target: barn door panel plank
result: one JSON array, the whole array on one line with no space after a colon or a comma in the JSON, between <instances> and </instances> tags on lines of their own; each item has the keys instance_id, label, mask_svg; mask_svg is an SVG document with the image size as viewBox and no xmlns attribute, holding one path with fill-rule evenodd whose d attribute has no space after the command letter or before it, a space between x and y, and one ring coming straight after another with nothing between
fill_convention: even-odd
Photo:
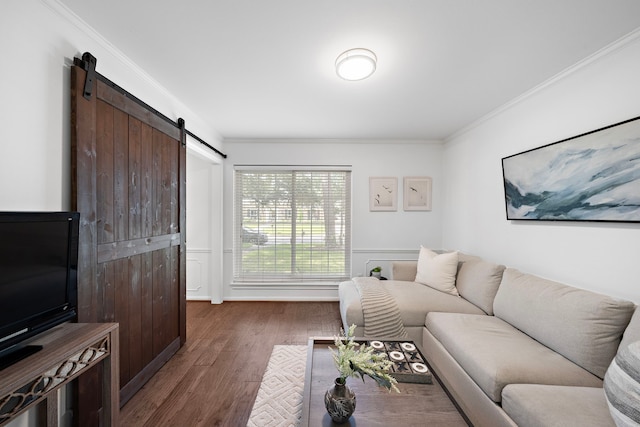
<instances>
[{"instance_id":1,"label":"barn door panel plank","mask_svg":"<svg viewBox=\"0 0 640 427\"><path fill-rule=\"evenodd\" d=\"M157 236L162 234L163 227L162 220L162 166L162 148L164 136L162 133L154 129L153 131L152 158L153 165L152 176L152 187L150 190L152 198L153 219L152 224L152 235Z\"/></svg>"},{"instance_id":2,"label":"barn door panel plank","mask_svg":"<svg viewBox=\"0 0 640 427\"><path fill-rule=\"evenodd\" d=\"M129 173L128 169L129 165L129 116L120 110L114 109L114 165L113 172L114 190L113 207L114 211L113 215L114 219L114 241L118 242L128 240L129 238Z\"/></svg>"},{"instance_id":3,"label":"barn door panel plank","mask_svg":"<svg viewBox=\"0 0 640 427\"><path fill-rule=\"evenodd\" d=\"M128 331L129 338L128 343L130 379L143 369L142 355L142 331L143 327L142 320L142 302L141 298L142 286L142 255L132 257L128 257L128 268L129 272L128 277L129 282L128 297L128 316L129 320Z\"/></svg>"},{"instance_id":4,"label":"barn door panel plank","mask_svg":"<svg viewBox=\"0 0 640 427\"><path fill-rule=\"evenodd\" d=\"M122 329L121 335L125 338L120 344L120 384L127 384L131 378L130 369L130 343L129 336L130 332L129 307L129 270L128 259L124 258L110 263L114 269L114 293L115 298L114 313L115 321L119 323L119 329Z\"/></svg>"},{"instance_id":5,"label":"barn door panel plank","mask_svg":"<svg viewBox=\"0 0 640 427\"><path fill-rule=\"evenodd\" d=\"M97 234L98 244L112 242L114 241L114 223L113 210L114 188L113 172L114 170L114 108L103 102L99 101L97 104L97 133L96 154L97 158L96 185L97 198L96 205Z\"/></svg>"},{"instance_id":6,"label":"barn door panel plank","mask_svg":"<svg viewBox=\"0 0 640 427\"><path fill-rule=\"evenodd\" d=\"M158 269L158 273L159 283L163 283L163 286L157 286L156 288L159 292L159 298L157 301L157 307L153 308L159 314L158 323L158 328L161 332L158 343L159 345L156 350L158 353L170 343L171 337L171 331L168 326L170 321L169 316L170 292L170 287L166 286L165 285L169 284L168 271L170 267L170 251L166 249L162 251L158 251L161 260Z\"/></svg>"},{"instance_id":7,"label":"barn door panel plank","mask_svg":"<svg viewBox=\"0 0 640 427\"><path fill-rule=\"evenodd\" d=\"M102 287L102 308L103 312L101 322L116 322L115 310L116 300L116 294L115 283L116 277L115 266L113 262L101 264L101 268L99 268L99 274L98 278Z\"/></svg>"},{"instance_id":8,"label":"barn door panel plank","mask_svg":"<svg viewBox=\"0 0 640 427\"><path fill-rule=\"evenodd\" d=\"M153 129L146 124L142 124L141 143L141 159L140 163L141 169L140 184L141 194L140 198L141 208L141 219L142 223L141 236L152 236L153 230L153 165Z\"/></svg>"},{"instance_id":9,"label":"barn door panel plank","mask_svg":"<svg viewBox=\"0 0 640 427\"><path fill-rule=\"evenodd\" d=\"M137 239L142 237L142 229L141 182L142 164L141 166L142 156L142 123L135 118L129 117L128 141L129 139L128 168L129 176L128 180L129 218L128 223L129 227L128 232L129 239Z\"/></svg>"},{"instance_id":10,"label":"barn door panel plank","mask_svg":"<svg viewBox=\"0 0 640 427\"><path fill-rule=\"evenodd\" d=\"M172 181L172 147L177 146L176 142L165 135L163 135L162 144L162 208L162 234L170 234L177 230L177 224L172 224L173 210L178 207L172 203L172 187L174 183Z\"/></svg>"},{"instance_id":11,"label":"barn door panel plank","mask_svg":"<svg viewBox=\"0 0 640 427\"><path fill-rule=\"evenodd\" d=\"M165 282L165 250L153 251L153 283L152 287L153 293L152 301L153 331L153 353L154 357L161 353L162 349L165 347L167 331L165 330L164 319L165 317L163 308L166 297L164 284Z\"/></svg>"},{"instance_id":12,"label":"barn door panel plank","mask_svg":"<svg viewBox=\"0 0 640 427\"><path fill-rule=\"evenodd\" d=\"M151 363L154 357L153 348L153 328L149 325L153 325L153 253L145 253L140 256L141 260L141 308L140 312L142 329L141 333L142 351L142 364L145 366Z\"/></svg>"},{"instance_id":13,"label":"barn door panel plank","mask_svg":"<svg viewBox=\"0 0 640 427\"><path fill-rule=\"evenodd\" d=\"M171 283L170 297L171 295L170 316L171 320L169 326L172 337L180 337L180 301L179 297L180 293L180 246L174 246L170 248L172 265L169 270Z\"/></svg>"},{"instance_id":14,"label":"barn door panel plank","mask_svg":"<svg viewBox=\"0 0 640 427\"><path fill-rule=\"evenodd\" d=\"M180 145L175 143L170 143L169 146L170 151L169 155L170 163L170 176L169 180L170 186L170 204L171 208L170 229L169 233L175 233L183 230L179 229L180 220L179 216L180 210L180 190L179 192L180 184L179 176L180 154Z\"/></svg>"},{"instance_id":15,"label":"barn door panel plank","mask_svg":"<svg viewBox=\"0 0 640 427\"><path fill-rule=\"evenodd\" d=\"M171 340L179 336L178 329L178 319L177 314L178 296L177 292L178 290L174 282L176 272L172 271L177 267L177 252L176 247L170 247L168 251L167 265L165 269L166 273L166 279L169 286L166 289L167 300L165 306L165 311L166 315L165 326L168 332L169 341L167 343L168 346Z\"/></svg>"}]
</instances>

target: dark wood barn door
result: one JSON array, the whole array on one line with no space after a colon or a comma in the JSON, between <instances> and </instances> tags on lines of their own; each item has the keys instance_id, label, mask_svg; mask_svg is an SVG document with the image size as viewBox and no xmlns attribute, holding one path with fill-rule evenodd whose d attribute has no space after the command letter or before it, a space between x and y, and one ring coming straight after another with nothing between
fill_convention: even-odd
<instances>
[{"instance_id":1,"label":"dark wood barn door","mask_svg":"<svg viewBox=\"0 0 640 427\"><path fill-rule=\"evenodd\" d=\"M81 213L79 275L79 322L118 322L120 326L120 381L122 406L176 352L186 339L185 290L185 229L186 155L184 125L178 127L162 119L128 97L118 88L98 78L93 78L91 96L85 96L86 71L82 67L72 66L72 192L73 208ZM98 399L99 387L94 383L99 377L79 385L82 412ZM81 424L90 425L94 414L81 414Z\"/></svg>"}]
</instances>

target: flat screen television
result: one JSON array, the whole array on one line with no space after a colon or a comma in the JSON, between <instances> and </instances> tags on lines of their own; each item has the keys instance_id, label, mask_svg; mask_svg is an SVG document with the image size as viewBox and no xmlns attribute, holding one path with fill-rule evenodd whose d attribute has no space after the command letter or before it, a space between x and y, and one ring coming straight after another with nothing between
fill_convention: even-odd
<instances>
[{"instance_id":1,"label":"flat screen television","mask_svg":"<svg viewBox=\"0 0 640 427\"><path fill-rule=\"evenodd\" d=\"M77 316L77 280L79 213L75 212L0 212L0 370L40 349L36 346L29 346L28 339L66 321L75 321Z\"/></svg>"}]
</instances>

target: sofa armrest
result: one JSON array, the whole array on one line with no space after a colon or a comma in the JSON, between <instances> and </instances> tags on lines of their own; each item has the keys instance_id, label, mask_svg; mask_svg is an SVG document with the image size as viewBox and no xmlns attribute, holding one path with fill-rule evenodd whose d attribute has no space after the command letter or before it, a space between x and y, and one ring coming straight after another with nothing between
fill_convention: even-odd
<instances>
[{"instance_id":1,"label":"sofa armrest","mask_svg":"<svg viewBox=\"0 0 640 427\"><path fill-rule=\"evenodd\" d=\"M392 279L394 280L409 281L413 282L415 280L417 272L417 260L415 261L396 261L392 262Z\"/></svg>"}]
</instances>

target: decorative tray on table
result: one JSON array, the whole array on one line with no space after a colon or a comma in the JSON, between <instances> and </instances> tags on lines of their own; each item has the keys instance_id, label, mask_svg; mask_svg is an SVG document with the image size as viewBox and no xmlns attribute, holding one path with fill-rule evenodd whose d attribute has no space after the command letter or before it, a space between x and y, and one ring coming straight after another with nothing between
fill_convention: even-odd
<instances>
[{"instance_id":1,"label":"decorative tray on table","mask_svg":"<svg viewBox=\"0 0 640 427\"><path fill-rule=\"evenodd\" d=\"M426 360L413 341L403 340L404 341L388 340L371 340L366 343L374 348L376 352L382 353L386 353L388 358L394 363L391 374L398 382L413 383L427 383L431 384L433 382L432 375L427 365Z\"/></svg>"}]
</instances>

